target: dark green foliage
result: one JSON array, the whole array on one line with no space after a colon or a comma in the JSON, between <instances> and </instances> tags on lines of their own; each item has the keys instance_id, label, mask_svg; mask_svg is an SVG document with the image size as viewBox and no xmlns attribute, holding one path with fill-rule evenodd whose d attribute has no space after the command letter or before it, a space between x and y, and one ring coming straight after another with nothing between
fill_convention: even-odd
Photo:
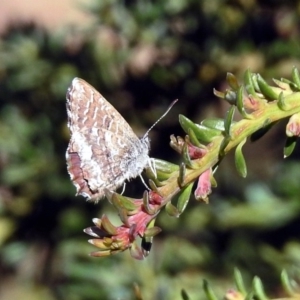
<instances>
[{"instance_id":1,"label":"dark green foliage","mask_svg":"<svg viewBox=\"0 0 300 300\"><path fill-rule=\"evenodd\" d=\"M126 253L106 258L91 258L86 255L95 249L87 243L88 236L81 231L92 224L92 218L114 213L113 207L104 201L97 205L86 203L82 197L74 198L75 190L66 171L65 154L69 136L66 126L65 94L73 76L81 77L93 85L117 108L140 135L159 117L173 99L180 99L169 115L152 131L151 156L167 160L179 165L181 158L168 146L170 134L183 135L178 123L178 115L182 114L197 123L209 117L223 118L228 106L222 106L213 95L213 87L223 91L227 72L234 73L240 80L247 69L261 73L266 82L260 77L254 84L266 90L271 78L290 77L294 91L299 89L299 76L291 73L293 65L299 66L299 52L298 11L293 1L257 4L251 1L208 1L188 0L155 2L151 1L96 1L91 11L100 21L93 27L85 30L67 29L60 35L46 32L31 25L17 25L7 30L0 43L0 267L0 299L7 299L100 299L134 299L134 282L139 285L144 299L197 299L205 296L201 286L204 277L209 281L219 300L233 284L233 270L236 265L242 270L247 292L255 275L261 278L270 297L278 297L283 294L279 278L281 270L285 268L292 278L299 279L299 226L300 220L299 149L295 146L288 162L283 161L284 134L281 126L275 126L254 145L242 147L247 164L247 179L237 178L233 159L228 158L218 169L218 188L214 190L208 205L192 201L185 208L186 200L179 202L176 212L184 210L179 219L172 218L163 211L157 223L163 230L163 234L158 235L148 258L144 262L135 261ZM140 195L143 189L138 180L127 184L126 194ZM225 122L226 134L230 137L230 122ZM273 99L275 94L270 93L268 98Z\"/></svg>"}]
</instances>

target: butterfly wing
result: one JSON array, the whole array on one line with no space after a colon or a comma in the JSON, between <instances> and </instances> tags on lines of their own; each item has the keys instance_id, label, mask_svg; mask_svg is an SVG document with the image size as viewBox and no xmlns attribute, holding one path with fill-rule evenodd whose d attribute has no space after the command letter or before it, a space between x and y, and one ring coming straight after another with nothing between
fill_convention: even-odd
<instances>
[{"instance_id":1,"label":"butterfly wing","mask_svg":"<svg viewBox=\"0 0 300 300\"><path fill-rule=\"evenodd\" d=\"M67 97L68 126L70 130L71 136L66 154L68 170L72 181L77 190L77 194L81 194L89 199L96 200L101 199L104 195L104 188L114 190L123 184L125 180L136 176L142 172L148 161L149 144L144 139L140 140L134 133L129 125L111 104L94 88L82 79L75 78L68 90ZM135 161L139 161L138 167L135 167Z\"/></svg>"}]
</instances>

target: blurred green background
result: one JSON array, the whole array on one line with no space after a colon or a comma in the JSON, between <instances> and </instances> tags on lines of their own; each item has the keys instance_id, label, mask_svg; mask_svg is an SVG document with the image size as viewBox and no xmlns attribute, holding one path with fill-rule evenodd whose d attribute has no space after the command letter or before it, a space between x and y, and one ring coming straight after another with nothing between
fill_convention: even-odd
<instances>
[{"instance_id":1,"label":"blurred green background","mask_svg":"<svg viewBox=\"0 0 300 300\"><path fill-rule=\"evenodd\" d=\"M293 66L300 67L300 1L245 1L197 0L133 1L101 0L81 8L94 20L88 24L62 26L59 30L47 30L38 25L25 23L15 20L2 34L0 41L0 293L0 299L134 299L133 284L139 284L144 299L180 299L180 291L183 287L193 299L203 299L202 280L207 278L220 298L233 286L233 268L238 266L249 285L254 274L261 277L269 294L275 296L283 294L279 282L279 274L284 267L295 280L299 279L300 249L300 176L299 147L287 160L283 162L284 122L278 125L263 139L246 147L245 154L249 170L247 179L240 179L235 170L233 158L229 155L222 163L216 174L219 186L213 190L209 206L192 200L184 214L177 220L162 212L157 223L164 231L155 238L150 256L145 261L134 261L127 252L108 258L91 258L87 254L97 249L87 243L88 237L81 230L92 225L92 217L99 217L105 212L117 225L119 221L115 211L104 201L96 205L74 196L75 190L66 171L65 155L69 134L66 124L65 93L73 77L81 77L97 88L121 113L138 135L142 135L158 118L175 98L180 100L171 111L151 132L151 156L180 164L181 159L169 146L169 135L184 135L178 124L178 114L184 114L195 122L211 116L223 117L229 106L213 96L213 89L226 90L225 73L232 72L240 79L247 68L260 73L271 83L271 78L289 77ZM127 184L125 195L141 197L144 188L139 179Z\"/></svg>"}]
</instances>

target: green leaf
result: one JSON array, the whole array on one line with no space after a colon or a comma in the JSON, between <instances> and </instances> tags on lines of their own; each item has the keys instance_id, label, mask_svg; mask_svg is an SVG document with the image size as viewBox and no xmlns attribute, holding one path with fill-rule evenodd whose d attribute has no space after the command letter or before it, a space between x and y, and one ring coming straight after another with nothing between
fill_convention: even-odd
<instances>
[{"instance_id":1,"label":"green leaf","mask_svg":"<svg viewBox=\"0 0 300 300\"><path fill-rule=\"evenodd\" d=\"M189 132L189 130L193 130L194 133L197 138L200 142L201 143L208 143L212 141L216 136L220 135L221 131L219 130L208 128L202 125L196 124L184 116L183 115L179 115L179 120L180 124L187 135Z\"/></svg>"},{"instance_id":2,"label":"green leaf","mask_svg":"<svg viewBox=\"0 0 300 300\"><path fill-rule=\"evenodd\" d=\"M181 296L183 300L189 300L190 299L187 293L183 288L181 291Z\"/></svg>"},{"instance_id":3,"label":"green leaf","mask_svg":"<svg viewBox=\"0 0 300 300\"><path fill-rule=\"evenodd\" d=\"M217 182L213 175L211 175L210 182L211 182L211 186L215 188L216 186L217 188Z\"/></svg>"},{"instance_id":4,"label":"green leaf","mask_svg":"<svg viewBox=\"0 0 300 300\"><path fill-rule=\"evenodd\" d=\"M281 78L281 81L284 83L288 84L290 89L293 91L298 92L299 90L299 89L295 83L285 78Z\"/></svg>"},{"instance_id":5,"label":"green leaf","mask_svg":"<svg viewBox=\"0 0 300 300\"><path fill-rule=\"evenodd\" d=\"M297 137L295 136L291 136L293 137L287 137L286 142L284 148L284 158L286 158L290 156L293 152L295 148L297 140Z\"/></svg>"},{"instance_id":6,"label":"green leaf","mask_svg":"<svg viewBox=\"0 0 300 300\"><path fill-rule=\"evenodd\" d=\"M251 290L246 296L244 300L253 300L254 296L253 292Z\"/></svg>"},{"instance_id":7,"label":"green leaf","mask_svg":"<svg viewBox=\"0 0 300 300\"><path fill-rule=\"evenodd\" d=\"M238 270L240 269L235 268L234 271L234 276L235 284L239 292L243 294L244 295L248 294L247 293L242 276L240 271Z\"/></svg>"},{"instance_id":8,"label":"green leaf","mask_svg":"<svg viewBox=\"0 0 300 300\"><path fill-rule=\"evenodd\" d=\"M117 233L116 227L109 221L109 220L106 215L103 215L101 219L102 223L103 224L101 224L103 228L104 228L106 232L112 235L118 234Z\"/></svg>"},{"instance_id":9,"label":"green leaf","mask_svg":"<svg viewBox=\"0 0 300 300\"><path fill-rule=\"evenodd\" d=\"M220 147L220 149L219 153L220 157L223 157L225 154L225 150L227 146L231 140L232 139L228 136L226 136L222 141Z\"/></svg>"},{"instance_id":10,"label":"green leaf","mask_svg":"<svg viewBox=\"0 0 300 300\"><path fill-rule=\"evenodd\" d=\"M151 189L152 190L158 194L160 194L158 188L156 184L153 180L149 179L148 182Z\"/></svg>"},{"instance_id":11,"label":"green leaf","mask_svg":"<svg viewBox=\"0 0 300 300\"><path fill-rule=\"evenodd\" d=\"M255 96L257 96L256 93L252 78L252 74L249 69L245 72L244 77L244 82L245 88L248 94Z\"/></svg>"},{"instance_id":12,"label":"green leaf","mask_svg":"<svg viewBox=\"0 0 300 300\"><path fill-rule=\"evenodd\" d=\"M278 103L277 104L279 108L283 111L288 111L289 109L289 108L286 103L285 100L285 98L282 91L279 95L278 99Z\"/></svg>"},{"instance_id":13,"label":"green leaf","mask_svg":"<svg viewBox=\"0 0 300 300\"><path fill-rule=\"evenodd\" d=\"M128 211L132 211L136 209L136 207L133 201L128 198L116 193L114 193L111 200L113 204L116 208L123 208L127 210Z\"/></svg>"},{"instance_id":14,"label":"green leaf","mask_svg":"<svg viewBox=\"0 0 300 300\"><path fill-rule=\"evenodd\" d=\"M225 95L224 92L221 92L217 90L214 88L213 91L213 93L216 97L224 99Z\"/></svg>"},{"instance_id":15,"label":"green leaf","mask_svg":"<svg viewBox=\"0 0 300 300\"><path fill-rule=\"evenodd\" d=\"M181 163L179 171L178 182L178 183L181 188L184 184L184 182L186 171L186 165L183 163Z\"/></svg>"},{"instance_id":16,"label":"green leaf","mask_svg":"<svg viewBox=\"0 0 300 300\"><path fill-rule=\"evenodd\" d=\"M144 191L143 196L143 204L144 208L148 214L153 215L156 213L158 212L154 209L151 209L149 205L149 193L148 191Z\"/></svg>"},{"instance_id":17,"label":"green leaf","mask_svg":"<svg viewBox=\"0 0 300 300\"><path fill-rule=\"evenodd\" d=\"M175 217L179 217L180 214L177 208L170 202L168 202L165 207L166 210L169 215Z\"/></svg>"},{"instance_id":18,"label":"green leaf","mask_svg":"<svg viewBox=\"0 0 300 300\"><path fill-rule=\"evenodd\" d=\"M218 299L209 285L207 281L208 280L203 280L203 288L205 293L208 300L218 300Z\"/></svg>"},{"instance_id":19,"label":"green leaf","mask_svg":"<svg viewBox=\"0 0 300 300\"><path fill-rule=\"evenodd\" d=\"M198 148L204 147L199 141L197 138L197 137L191 127L190 129L189 127L188 131L188 135L191 143L195 146L200 147Z\"/></svg>"},{"instance_id":20,"label":"green leaf","mask_svg":"<svg viewBox=\"0 0 300 300\"><path fill-rule=\"evenodd\" d=\"M156 172L156 178L153 178L153 173L151 169L150 168L146 168L146 172L147 176L151 178L155 181L157 185L159 185L161 184L157 181L164 181L168 179L172 173L176 172L179 168L178 165L173 164L163 160L157 159L153 159L153 161L155 168L154 168Z\"/></svg>"},{"instance_id":21,"label":"green leaf","mask_svg":"<svg viewBox=\"0 0 300 300\"><path fill-rule=\"evenodd\" d=\"M280 80L273 78L272 81L281 89L286 92L289 92L287 91L291 90L291 85L281 80ZM293 90L295 90L294 88Z\"/></svg>"},{"instance_id":22,"label":"green leaf","mask_svg":"<svg viewBox=\"0 0 300 300\"><path fill-rule=\"evenodd\" d=\"M177 208L180 214L184 211L189 201L192 189L194 182L192 182L181 190L178 199L177 204Z\"/></svg>"},{"instance_id":23,"label":"green leaf","mask_svg":"<svg viewBox=\"0 0 300 300\"><path fill-rule=\"evenodd\" d=\"M218 118L211 118L209 119L205 119L201 122L201 126L202 125L208 128L215 129L220 131L224 131L225 130L224 123L224 119Z\"/></svg>"},{"instance_id":24,"label":"green leaf","mask_svg":"<svg viewBox=\"0 0 300 300\"><path fill-rule=\"evenodd\" d=\"M162 230L161 228L157 226L152 226L154 227L147 228L145 232L144 231L144 236L147 237L153 237L161 232Z\"/></svg>"},{"instance_id":25,"label":"green leaf","mask_svg":"<svg viewBox=\"0 0 300 300\"><path fill-rule=\"evenodd\" d=\"M190 167L188 168L193 168L193 163L191 159L189 154L188 147L187 143L185 143L182 150L182 154L183 160L186 166Z\"/></svg>"},{"instance_id":26,"label":"green leaf","mask_svg":"<svg viewBox=\"0 0 300 300\"><path fill-rule=\"evenodd\" d=\"M128 227L130 227L130 225L128 221L128 211L123 208L118 208L118 213L121 221Z\"/></svg>"},{"instance_id":27,"label":"green leaf","mask_svg":"<svg viewBox=\"0 0 300 300\"><path fill-rule=\"evenodd\" d=\"M235 111L235 106L231 106L226 115L225 121L224 123L224 127L226 136L230 137L231 136L230 129L232 124Z\"/></svg>"},{"instance_id":28,"label":"green leaf","mask_svg":"<svg viewBox=\"0 0 300 300\"><path fill-rule=\"evenodd\" d=\"M293 83L295 84L298 89L299 91L300 89L300 77L299 70L295 67L293 67L292 74Z\"/></svg>"},{"instance_id":29,"label":"green leaf","mask_svg":"<svg viewBox=\"0 0 300 300\"><path fill-rule=\"evenodd\" d=\"M269 85L267 83L262 77L260 74L257 74L257 82L259 86L259 88L261 92L265 97L266 98L270 100L277 100L279 95L277 92L275 92L273 88Z\"/></svg>"},{"instance_id":30,"label":"green leaf","mask_svg":"<svg viewBox=\"0 0 300 300\"><path fill-rule=\"evenodd\" d=\"M260 88L257 81L258 74L251 73L251 77L253 85L254 88L256 92L261 92L260 89Z\"/></svg>"},{"instance_id":31,"label":"green leaf","mask_svg":"<svg viewBox=\"0 0 300 300\"><path fill-rule=\"evenodd\" d=\"M242 152L242 148L246 141L246 137L236 148L235 155L235 162L236 168L239 174L244 178L247 176L247 168L246 164L245 159Z\"/></svg>"},{"instance_id":32,"label":"green leaf","mask_svg":"<svg viewBox=\"0 0 300 300\"><path fill-rule=\"evenodd\" d=\"M247 113L244 106L244 95L243 86L242 86L238 89L237 94L237 106L238 110L243 117L247 119L253 119L253 117L252 115Z\"/></svg>"},{"instance_id":33,"label":"green leaf","mask_svg":"<svg viewBox=\"0 0 300 300\"><path fill-rule=\"evenodd\" d=\"M229 86L235 91L237 91L238 90L240 86L237 80L237 79L232 73L228 72L226 78L226 80Z\"/></svg>"},{"instance_id":34,"label":"green leaf","mask_svg":"<svg viewBox=\"0 0 300 300\"><path fill-rule=\"evenodd\" d=\"M292 286L286 270L283 270L281 273L281 281L285 291L288 295L293 296L295 293Z\"/></svg>"},{"instance_id":35,"label":"green leaf","mask_svg":"<svg viewBox=\"0 0 300 300\"><path fill-rule=\"evenodd\" d=\"M255 295L257 296L259 300L269 300L264 291L263 285L261 279L259 277L255 276L253 280L253 287Z\"/></svg>"}]
</instances>

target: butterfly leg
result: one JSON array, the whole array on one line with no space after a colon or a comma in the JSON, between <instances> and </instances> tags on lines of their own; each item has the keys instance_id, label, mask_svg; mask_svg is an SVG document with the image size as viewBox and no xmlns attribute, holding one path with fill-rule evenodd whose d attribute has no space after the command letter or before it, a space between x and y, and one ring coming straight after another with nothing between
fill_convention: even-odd
<instances>
[{"instance_id":1,"label":"butterfly leg","mask_svg":"<svg viewBox=\"0 0 300 300\"><path fill-rule=\"evenodd\" d=\"M139 176L143 184L146 188L149 192L150 190L150 189L146 183L145 182L141 174Z\"/></svg>"},{"instance_id":2,"label":"butterfly leg","mask_svg":"<svg viewBox=\"0 0 300 300\"><path fill-rule=\"evenodd\" d=\"M124 182L123 185L121 193L122 196L125 191L126 186L126 182Z\"/></svg>"}]
</instances>

